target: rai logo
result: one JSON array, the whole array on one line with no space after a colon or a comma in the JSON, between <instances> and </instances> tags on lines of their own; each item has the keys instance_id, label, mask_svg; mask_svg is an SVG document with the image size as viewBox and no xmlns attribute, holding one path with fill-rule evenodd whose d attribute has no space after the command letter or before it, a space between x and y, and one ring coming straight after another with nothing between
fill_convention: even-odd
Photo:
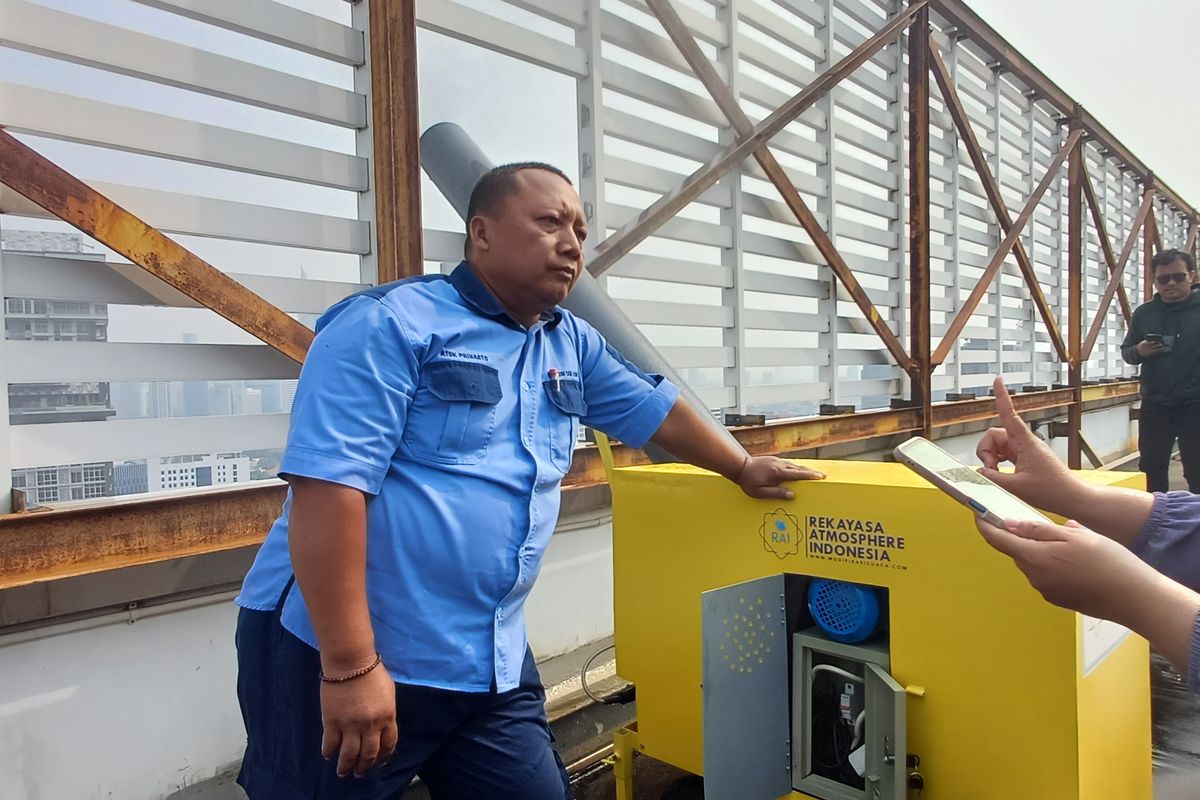
<instances>
[{"instance_id":1,"label":"rai logo","mask_svg":"<svg viewBox=\"0 0 1200 800\"><path fill-rule=\"evenodd\" d=\"M800 551L802 537L797 517L779 508L772 512L765 514L759 532L760 537L766 550L775 554L778 558L782 559L790 555L797 555Z\"/></svg>"}]
</instances>

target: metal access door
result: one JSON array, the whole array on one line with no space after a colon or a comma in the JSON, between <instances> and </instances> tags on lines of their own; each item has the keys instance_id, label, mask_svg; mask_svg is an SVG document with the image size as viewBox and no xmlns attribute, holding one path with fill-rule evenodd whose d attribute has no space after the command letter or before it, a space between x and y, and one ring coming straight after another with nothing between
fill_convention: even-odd
<instances>
[{"instance_id":1,"label":"metal access door","mask_svg":"<svg viewBox=\"0 0 1200 800\"><path fill-rule=\"evenodd\" d=\"M833 642L818 635L797 632L793 638L792 706L794 715L792 730L794 789L821 800L907 800L906 692L888 672L888 652L879 645L854 646ZM814 700L812 692L814 667L825 660L823 656L832 656L853 667L853 672L860 677L865 700L866 723L864 738L865 761L862 776L866 788L860 789L815 773L813 758L813 728Z\"/></svg>"}]
</instances>

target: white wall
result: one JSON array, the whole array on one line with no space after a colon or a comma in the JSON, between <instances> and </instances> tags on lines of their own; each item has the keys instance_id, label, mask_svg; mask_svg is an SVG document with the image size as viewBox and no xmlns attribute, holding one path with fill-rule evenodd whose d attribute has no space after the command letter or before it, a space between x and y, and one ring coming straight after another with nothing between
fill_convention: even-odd
<instances>
[{"instance_id":1,"label":"white wall","mask_svg":"<svg viewBox=\"0 0 1200 800\"><path fill-rule=\"evenodd\" d=\"M613 635L613 615L612 524L610 508L599 513L563 521L552 540L539 578L528 600L526 614L531 646L539 660L569 652L583 645Z\"/></svg>"},{"instance_id":2,"label":"white wall","mask_svg":"<svg viewBox=\"0 0 1200 800\"><path fill-rule=\"evenodd\" d=\"M8 800L151 800L207 778L239 757L244 743L234 688L235 663L233 645L235 609L227 597L217 603L139 620L135 623L120 622L54 635L55 629L45 629L38 638L10 643L14 637L0 638L0 738L0 796Z\"/></svg>"}]
</instances>

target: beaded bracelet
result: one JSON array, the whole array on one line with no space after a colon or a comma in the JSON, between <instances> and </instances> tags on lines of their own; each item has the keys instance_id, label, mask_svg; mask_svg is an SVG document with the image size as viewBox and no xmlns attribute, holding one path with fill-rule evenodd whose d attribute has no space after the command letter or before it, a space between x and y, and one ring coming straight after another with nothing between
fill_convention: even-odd
<instances>
[{"instance_id":1,"label":"beaded bracelet","mask_svg":"<svg viewBox=\"0 0 1200 800\"><path fill-rule=\"evenodd\" d=\"M366 675L380 665L382 660L380 655L377 651L375 660L370 665L344 676L332 677L327 676L324 672L320 672L320 681L327 683L339 683L352 680Z\"/></svg>"}]
</instances>

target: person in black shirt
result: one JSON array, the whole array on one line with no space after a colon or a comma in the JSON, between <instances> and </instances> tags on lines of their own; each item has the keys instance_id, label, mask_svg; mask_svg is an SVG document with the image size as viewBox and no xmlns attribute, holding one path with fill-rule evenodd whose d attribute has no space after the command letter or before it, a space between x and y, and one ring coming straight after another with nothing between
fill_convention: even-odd
<instances>
[{"instance_id":1,"label":"person in black shirt","mask_svg":"<svg viewBox=\"0 0 1200 800\"><path fill-rule=\"evenodd\" d=\"M1177 439L1186 479L1191 492L1200 494L1200 287L1196 286L1196 265L1191 254L1170 248L1154 256L1151 266L1157 293L1152 300L1138 307L1133 313L1129 331L1122 345L1122 356L1127 363L1141 366L1141 386L1142 404L1139 421L1140 470L1146 474L1148 491L1167 492L1170 457Z\"/></svg>"}]
</instances>

